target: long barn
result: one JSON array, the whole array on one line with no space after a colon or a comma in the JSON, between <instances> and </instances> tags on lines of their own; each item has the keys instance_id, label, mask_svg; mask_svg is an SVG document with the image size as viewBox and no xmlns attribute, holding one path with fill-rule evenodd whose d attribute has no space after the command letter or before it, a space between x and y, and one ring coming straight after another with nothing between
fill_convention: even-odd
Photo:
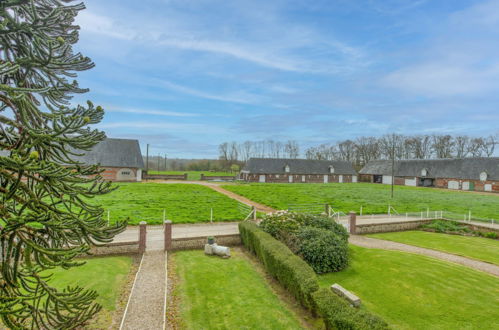
<instances>
[{"instance_id":1,"label":"long barn","mask_svg":"<svg viewBox=\"0 0 499 330\"><path fill-rule=\"evenodd\" d=\"M404 160L396 161L393 170L394 175L392 177L392 161L388 160L377 160L369 162L366 166L359 171L359 180L365 182L389 184L394 180L394 184L399 185L430 187L446 188L456 190L478 191L499 192L499 158L495 157L489 158L438 159L428 160Z\"/></svg>"},{"instance_id":2,"label":"long barn","mask_svg":"<svg viewBox=\"0 0 499 330\"><path fill-rule=\"evenodd\" d=\"M296 159L257 158L256 158L250 158L247 162L240 175L240 179L249 182L292 183L331 183L335 182L342 183L357 182L357 174L351 163L340 161Z\"/></svg>"}]
</instances>

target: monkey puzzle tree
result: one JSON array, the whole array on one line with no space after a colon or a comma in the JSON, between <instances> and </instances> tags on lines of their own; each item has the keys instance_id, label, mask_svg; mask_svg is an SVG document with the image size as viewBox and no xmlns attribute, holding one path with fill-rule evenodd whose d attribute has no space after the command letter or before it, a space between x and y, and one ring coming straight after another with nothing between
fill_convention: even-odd
<instances>
[{"instance_id":1,"label":"monkey puzzle tree","mask_svg":"<svg viewBox=\"0 0 499 330\"><path fill-rule=\"evenodd\" d=\"M0 254L0 316L5 325L12 328L72 328L88 320L101 308L93 301L97 293L75 286L59 291L51 287L47 270L57 267L68 268L81 265L74 257L86 253L92 245L110 241L114 235L123 230L124 222L108 228L102 217L103 209L88 203L89 198L109 192L112 188L109 183L103 182L98 167L78 163L78 155L90 149L105 137L103 132L91 129L89 125L101 122L104 109L89 102L84 106L71 106L70 100L74 93L85 93L74 79L76 72L92 68L93 64L89 58L73 52L72 45L78 41L78 26L74 24L74 17L84 8L83 4L72 4L73 0L0 0Z\"/></svg>"}]
</instances>

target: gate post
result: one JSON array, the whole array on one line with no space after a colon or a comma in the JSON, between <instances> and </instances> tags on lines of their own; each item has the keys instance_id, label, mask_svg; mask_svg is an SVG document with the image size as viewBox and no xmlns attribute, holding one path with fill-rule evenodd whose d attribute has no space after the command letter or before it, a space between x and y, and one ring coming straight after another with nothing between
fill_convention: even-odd
<instances>
[{"instance_id":1,"label":"gate post","mask_svg":"<svg viewBox=\"0 0 499 330\"><path fill-rule=\"evenodd\" d=\"M356 232L356 212L352 211L349 214L349 222L350 234L355 234Z\"/></svg>"},{"instance_id":2,"label":"gate post","mask_svg":"<svg viewBox=\"0 0 499 330\"><path fill-rule=\"evenodd\" d=\"M171 250L172 246L172 222L171 220L168 220L164 221L164 251L168 251Z\"/></svg>"},{"instance_id":3,"label":"gate post","mask_svg":"<svg viewBox=\"0 0 499 330\"><path fill-rule=\"evenodd\" d=\"M146 242L147 232L146 230L147 224L145 221L141 221L139 225L139 253L141 254L145 252L146 248Z\"/></svg>"}]
</instances>

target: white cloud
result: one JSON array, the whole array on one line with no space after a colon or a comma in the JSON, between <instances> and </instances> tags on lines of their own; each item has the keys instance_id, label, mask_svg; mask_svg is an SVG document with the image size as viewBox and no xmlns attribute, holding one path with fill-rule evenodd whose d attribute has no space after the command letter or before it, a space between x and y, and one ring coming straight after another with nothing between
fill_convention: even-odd
<instances>
[{"instance_id":1,"label":"white cloud","mask_svg":"<svg viewBox=\"0 0 499 330\"><path fill-rule=\"evenodd\" d=\"M164 132L173 132L196 133L202 132L207 133L212 133L217 132L220 128L215 127L211 125L197 124L189 124L168 122L142 121L123 121L121 122L117 122L101 123L96 125L96 128L101 129L114 129L119 128L142 129L155 129L160 130Z\"/></svg>"},{"instance_id":2,"label":"white cloud","mask_svg":"<svg viewBox=\"0 0 499 330\"><path fill-rule=\"evenodd\" d=\"M200 114L185 112L180 112L164 110L141 109L139 108L125 108L113 106L104 106L105 110L111 112L127 113L144 114L160 116L183 117L192 117L199 116Z\"/></svg>"}]
</instances>

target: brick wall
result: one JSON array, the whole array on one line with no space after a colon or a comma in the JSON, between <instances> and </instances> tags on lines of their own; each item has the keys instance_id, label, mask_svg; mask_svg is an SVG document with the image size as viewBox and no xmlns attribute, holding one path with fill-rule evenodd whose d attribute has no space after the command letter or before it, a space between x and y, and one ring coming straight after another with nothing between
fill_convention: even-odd
<instances>
[{"instance_id":1,"label":"brick wall","mask_svg":"<svg viewBox=\"0 0 499 330\"><path fill-rule=\"evenodd\" d=\"M195 237L193 238L176 238L172 239L172 250L180 250L199 249L203 249L207 241L207 237ZM239 234L235 234L231 235L223 235L215 236L215 240L218 245L227 246L236 246L241 245L241 239Z\"/></svg>"},{"instance_id":2,"label":"brick wall","mask_svg":"<svg viewBox=\"0 0 499 330\"><path fill-rule=\"evenodd\" d=\"M209 180L217 180L232 181L236 179L236 176L224 176L206 175L202 174L201 173L200 180L204 181Z\"/></svg>"},{"instance_id":3,"label":"brick wall","mask_svg":"<svg viewBox=\"0 0 499 330\"><path fill-rule=\"evenodd\" d=\"M474 191L485 191L485 186L486 184L490 184L492 188L492 192L499 192L499 183L498 181L494 181L486 180L488 181L472 180L455 179L451 178L441 178L443 179L439 179L435 180L435 186L441 188L448 188L448 182L451 181L455 181L459 182L459 189L462 189L463 182L469 182L474 184Z\"/></svg>"},{"instance_id":4,"label":"brick wall","mask_svg":"<svg viewBox=\"0 0 499 330\"><path fill-rule=\"evenodd\" d=\"M414 220L416 221L397 222L391 223L369 224L360 225L356 225L356 234L364 234L386 232L392 232L410 230L418 228L420 225L434 221L432 220Z\"/></svg>"},{"instance_id":5,"label":"brick wall","mask_svg":"<svg viewBox=\"0 0 499 330\"><path fill-rule=\"evenodd\" d=\"M125 170L130 170L132 173L133 179L127 180L119 180L121 181L136 182L137 180L137 168L132 168L112 167L103 167L101 168L105 170L101 173L101 175L105 181L118 181L118 175L119 171L127 169Z\"/></svg>"}]
</instances>

